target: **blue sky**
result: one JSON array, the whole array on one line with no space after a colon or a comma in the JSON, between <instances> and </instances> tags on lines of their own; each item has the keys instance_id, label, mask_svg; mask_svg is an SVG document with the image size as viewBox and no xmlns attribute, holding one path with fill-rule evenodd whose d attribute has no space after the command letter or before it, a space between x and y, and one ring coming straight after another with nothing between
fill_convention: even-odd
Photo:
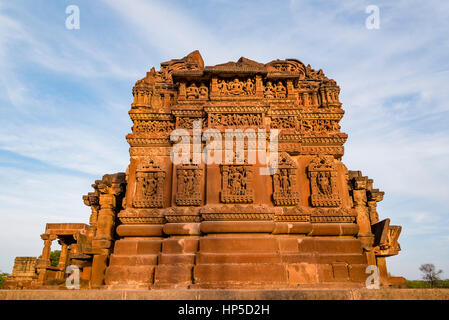
<instances>
[{"instance_id":1,"label":"blue sky","mask_svg":"<svg viewBox=\"0 0 449 320\"><path fill-rule=\"evenodd\" d=\"M81 196L92 190L90 185L104 174L124 171L129 163L128 148L125 138L132 125L127 113L132 99L131 86L153 66L159 68L159 62L181 57L198 48L207 65L234 61L242 56L265 63L278 58L297 58L337 81L341 88L341 99L346 113L341 123L343 132L349 133L343 161L350 170L360 170L374 180L374 185L387 193L377 208L381 218L391 217L391 223L404 226L400 239L402 251L399 255L388 259L389 272L412 279L420 278L419 264L433 263L444 271L443 277L449 278L449 134L449 1L392 1L358 0L336 1L224 1L145 1L141 0L89 1L0 0L0 191L2 231L0 235L0 270L11 272L14 256L39 256L42 246L40 238L47 222L88 222L89 208L83 205ZM370 30L365 27L365 8L372 4L380 6L380 30ZM73 4L80 8L80 30L69 30L65 28L66 7Z\"/></svg>"}]
</instances>

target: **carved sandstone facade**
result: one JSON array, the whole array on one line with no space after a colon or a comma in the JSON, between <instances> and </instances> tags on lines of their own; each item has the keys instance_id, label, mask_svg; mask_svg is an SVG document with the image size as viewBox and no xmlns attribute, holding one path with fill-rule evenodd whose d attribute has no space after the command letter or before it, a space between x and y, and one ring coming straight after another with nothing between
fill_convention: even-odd
<instances>
[{"instance_id":1,"label":"carved sandstone facade","mask_svg":"<svg viewBox=\"0 0 449 320\"><path fill-rule=\"evenodd\" d=\"M133 87L133 100L129 114L133 122L132 133L125 136L130 146L130 162L126 172L105 176L93 185L94 191L83 197L85 204L91 207L92 212L89 224L68 227L48 225L46 233L42 237L45 243L44 251L37 263L38 285L43 286L49 278L64 277L60 269L70 264L78 265L89 288L176 288L321 287L364 286L368 276L365 272L367 265L379 266L382 285L389 286L396 280L388 277L384 258L398 254L400 226L389 226L389 219L379 221L376 204L382 200L383 192L373 188L372 180L362 176L359 171L349 171L341 161L347 134L340 132L339 122L344 114L339 98L340 89L334 80L295 59L277 60L264 64L244 58L215 66L204 66L200 52L196 51L183 58L162 63L159 71L153 69ZM278 168L273 175L260 175L263 164L236 161L229 163L173 164L169 158L174 142L169 139L173 129L184 129L191 134L194 121L200 121L203 131L212 128L223 134L227 129L252 129L279 130ZM65 246L60 268L53 272L48 263L50 242L59 238ZM251 143L245 143L245 154L251 147Z\"/></svg>"}]
</instances>

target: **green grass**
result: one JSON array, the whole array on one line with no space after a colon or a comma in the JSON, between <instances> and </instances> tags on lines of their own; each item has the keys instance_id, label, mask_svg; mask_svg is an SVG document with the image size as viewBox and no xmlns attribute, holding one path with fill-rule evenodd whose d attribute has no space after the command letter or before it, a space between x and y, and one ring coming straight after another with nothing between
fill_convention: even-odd
<instances>
[{"instance_id":1,"label":"green grass","mask_svg":"<svg viewBox=\"0 0 449 320\"><path fill-rule=\"evenodd\" d=\"M410 288L431 288L430 284L428 281L420 280L407 280L407 287ZM440 280L435 284L434 288L449 288L449 279L445 279L447 280Z\"/></svg>"}]
</instances>

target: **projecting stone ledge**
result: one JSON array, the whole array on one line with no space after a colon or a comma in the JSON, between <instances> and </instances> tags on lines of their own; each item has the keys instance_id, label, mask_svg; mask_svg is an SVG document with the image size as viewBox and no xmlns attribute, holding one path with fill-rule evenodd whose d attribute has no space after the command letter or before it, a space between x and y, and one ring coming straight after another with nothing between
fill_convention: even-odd
<instances>
[{"instance_id":1,"label":"projecting stone ledge","mask_svg":"<svg viewBox=\"0 0 449 320\"><path fill-rule=\"evenodd\" d=\"M0 290L0 300L449 300L449 289L381 289L377 290L359 289L313 289L291 290L208 290L182 289L180 290Z\"/></svg>"}]
</instances>

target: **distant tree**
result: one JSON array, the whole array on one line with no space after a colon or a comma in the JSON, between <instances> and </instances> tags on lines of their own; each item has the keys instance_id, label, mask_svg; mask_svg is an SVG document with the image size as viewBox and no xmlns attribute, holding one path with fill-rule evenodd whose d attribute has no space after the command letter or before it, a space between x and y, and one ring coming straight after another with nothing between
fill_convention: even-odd
<instances>
[{"instance_id":1,"label":"distant tree","mask_svg":"<svg viewBox=\"0 0 449 320\"><path fill-rule=\"evenodd\" d=\"M61 251L59 250L54 250L56 251L51 251L50 256L50 265L55 267L57 266L59 262L60 256ZM43 256L39 256L40 259Z\"/></svg>"},{"instance_id":2,"label":"distant tree","mask_svg":"<svg viewBox=\"0 0 449 320\"><path fill-rule=\"evenodd\" d=\"M429 282L430 286L433 288L440 279L440 274L444 272L440 268L437 272L434 264L422 264L419 269L423 274L423 279Z\"/></svg>"},{"instance_id":3,"label":"distant tree","mask_svg":"<svg viewBox=\"0 0 449 320\"><path fill-rule=\"evenodd\" d=\"M50 262L51 266L57 267L55 266L57 266L59 262L60 256L61 251L59 250L55 250L50 253Z\"/></svg>"},{"instance_id":4,"label":"distant tree","mask_svg":"<svg viewBox=\"0 0 449 320\"><path fill-rule=\"evenodd\" d=\"M1 288L6 279L9 274L7 273L3 273L0 269L0 288Z\"/></svg>"}]
</instances>

